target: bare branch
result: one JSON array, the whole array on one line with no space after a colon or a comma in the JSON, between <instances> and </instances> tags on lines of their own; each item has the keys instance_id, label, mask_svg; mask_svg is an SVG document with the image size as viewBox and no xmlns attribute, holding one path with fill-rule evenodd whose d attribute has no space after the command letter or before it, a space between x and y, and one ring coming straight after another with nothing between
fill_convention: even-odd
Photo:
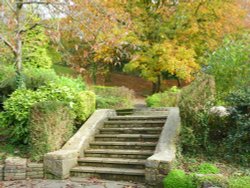
<instances>
[{"instance_id":1,"label":"bare branch","mask_svg":"<svg viewBox=\"0 0 250 188\"><path fill-rule=\"evenodd\" d=\"M16 11L14 7L12 6L8 0L5 0L5 1L10 9L14 12Z\"/></svg>"},{"instance_id":2,"label":"bare branch","mask_svg":"<svg viewBox=\"0 0 250 188\"><path fill-rule=\"evenodd\" d=\"M21 5L30 4L35 4L48 5L52 4L57 5L67 5L65 3L59 2L44 1L27 1L23 2L17 2L17 4L23 4Z\"/></svg>"},{"instance_id":3,"label":"bare branch","mask_svg":"<svg viewBox=\"0 0 250 188\"><path fill-rule=\"evenodd\" d=\"M20 30L19 33L24 33L35 28L40 25L43 25L40 23L36 23L31 26L29 28Z\"/></svg>"},{"instance_id":4,"label":"bare branch","mask_svg":"<svg viewBox=\"0 0 250 188\"><path fill-rule=\"evenodd\" d=\"M4 44L8 46L15 55L17 52L16 48L6 39L0 34L0 40L2 40Z\"/></svg>"}]
</instances>

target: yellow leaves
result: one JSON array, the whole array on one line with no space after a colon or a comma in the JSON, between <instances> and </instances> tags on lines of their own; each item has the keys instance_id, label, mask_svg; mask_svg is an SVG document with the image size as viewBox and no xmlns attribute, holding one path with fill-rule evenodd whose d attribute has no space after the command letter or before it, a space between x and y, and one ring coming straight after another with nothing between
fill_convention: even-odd
<instances>
[{"instance_id":1,"label":"yellow leaves","mask_svg":"<svg viewBox=\"0 0 250 188\"><path fill-rule=\"evenodd\" d=\"M136 55L130 63L125 66L125 71L131 72L136 70L140 70L141 76L151 81L156 82L157 76L163 72L167 72L179 78L190 82L193 78L193 74L199 70L200 66L196 62L195 58L196 54L193 49L188 49L187 47L178 45L176 42L166 40L162 43L157 43L151 46L149 46L147 50Z\"/></svg>"},{"instance_id":2,"label":"yellow leaves","mask_svg":"<svg viewBox=\"0 0 250 188\"><path fill-rule=\"evenodd\" d=\"M161 45L166 49L164 54L159 58L159 61L162 66L162 70L166 71L173 75L175 75L179 78L187 81L191 81L193 78L192 74L199 70L199 66L195 61L195 54L194 50L190 49L188 49L184 46L179 46L173 43L166 42Z\"/></svg>"}]
</instances>

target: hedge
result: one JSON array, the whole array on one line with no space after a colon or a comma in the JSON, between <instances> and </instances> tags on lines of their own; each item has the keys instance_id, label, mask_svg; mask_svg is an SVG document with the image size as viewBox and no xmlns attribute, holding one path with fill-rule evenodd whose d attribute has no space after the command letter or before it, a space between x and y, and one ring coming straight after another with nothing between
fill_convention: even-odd
<instances>
[{"instance_id":1,"label":"hedge","mask_svg":"<svg viewBox=\"0 0 250 188\"><path fill-rule=\"evenodd\" d=\"M74 127L74 114L70 110L69 106L65 103L53 101L47 102L42 102L35 104L31 109L31 113L30 118L28 125L29 133L29 141L31 158L36 161L41 160L43 155L48 152L54 151L60 149L67 140L72 136Z\"/></svg>"}]
</instances>

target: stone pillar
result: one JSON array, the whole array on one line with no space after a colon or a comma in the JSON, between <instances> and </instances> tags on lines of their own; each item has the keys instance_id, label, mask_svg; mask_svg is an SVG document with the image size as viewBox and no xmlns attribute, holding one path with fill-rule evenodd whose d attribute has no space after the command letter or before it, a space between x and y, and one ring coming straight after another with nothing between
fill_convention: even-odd
<instances>
[{"instance_id":1,"label":"stone pillar","mask_svg":"<svg viewBox=\"0 0 250 188\"><path fill-rule=\"evenodd\" d=\"M69 178L70 174L70 169L76 166L77 164L77 159L78 155L77 151L73 150L60 150L53 152L49 153L44 156L44 163L45 177L51 179L64 179Z\"/></svg>"},{"instance_id":2,"label":"stone pillar","mask_svg":"<svg viewBox=\"0 0 250 188\"><path fill-rule=\"evenodd\" d=\"M4 180L8 180L6 181L13 180L21 180L26 179L26 173L27 159L23 159L18 157L10 157L5 160L4 176Z\"/></svg>"},{"instance_id":3,"label":"stone pillar","mask_svg":"<svg viewBox=\"0 0 250 188\"><path fill-rule=\"evenodd\" d=\"M163 162L161 161L147 160L146 164L145 175L145 179L147 186L147 187L152 188L161 188L163 187L163 183L162 182L164 178L169 172L171 168L171 163Z\"/></svg>"}]
</instances>

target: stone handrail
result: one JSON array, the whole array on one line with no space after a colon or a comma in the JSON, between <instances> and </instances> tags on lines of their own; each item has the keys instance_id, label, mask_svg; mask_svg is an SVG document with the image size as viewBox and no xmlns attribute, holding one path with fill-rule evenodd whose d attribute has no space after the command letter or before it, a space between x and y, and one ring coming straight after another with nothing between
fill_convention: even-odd
<instances>
[{"instance_id":1,"label":"stone handrail","mask_svg":"<svg viewBox=\"0 0 250 188\"><path fill-rule=\"evenodd\" d=\"M87 148L94 137L95 134L103 124L103 122L109 118L109 117L116 116L115 110L103 109L101 110L96 110L92 115L82 126L77 132L60 150L48 153L44 157L44 163L45 175L47 178L51 178L64 179L69 177L70 173L70 169L77 165L77 161L78 157L83 157L84 153L82 152Z\"/></svg>"},{"instance_id":2,"label":"stone handrail","mask_svg":"<svg viewBox=\"0 0 250 188\"><path fill-rule=\"evenodd\" d=\"M147 184L152 186L153 187L162 187L161 183L162 179L166 176L169 171L171 167L172 162L175 160L176 150L176 144L178 136L180 129L180 123L179 108L175 107L171 107L167 109L169 110L168 117L166 123L165 123L162 131L157 145L155 151L153 155L147 159L146 164L146 182Z\"/></svg>"}]
</instances>

